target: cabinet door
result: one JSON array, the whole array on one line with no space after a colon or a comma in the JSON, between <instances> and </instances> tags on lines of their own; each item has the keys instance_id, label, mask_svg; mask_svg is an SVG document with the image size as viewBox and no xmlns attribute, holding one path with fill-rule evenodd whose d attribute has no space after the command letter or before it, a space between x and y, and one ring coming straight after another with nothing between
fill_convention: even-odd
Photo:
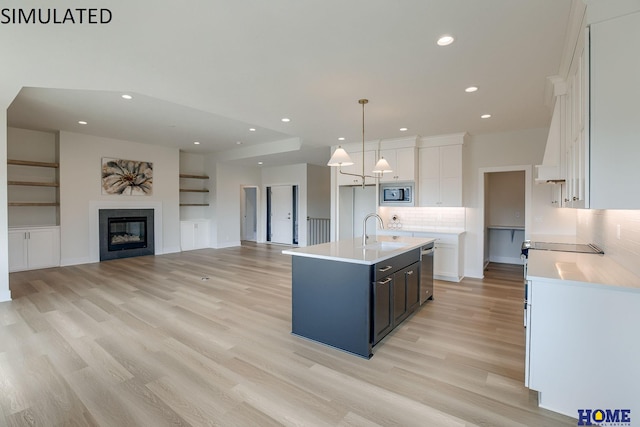
<instances>
[{"instance_id":1,"label":"cabinet door","mask_svg":"<svg viewBox=\"0 0 640 427\"><path fill-rule=\"evenodd\" d=\"M30 269L42 268L60 266L59 230L57 229L33 229L28 231L28 257L28 264Z\"/></svg>"},{"instance_id":2,"label":"cabinet door","mask_svg":"<svg viewBox=\"0 0 640 427\"><path fill-rule=\"evenodd\" d=\"M440 146L440 206L457 207L462 206L462 145Z\"/></svg>"},{"instance_id":3,"label":"cabinet door","mask_svg":"<svg viewBox=\"0 0 640 427\"><path fill-rule=\"evenodd\" d=\"M419 163L420 171L419 175L420 179L419 190L419 206L437 206L440 199L440 150L438 146L419 149Z\"/></svg>"},{"instance_id":4,"label":"cabinet door","mask_svg":"<svg viewBox=\"0 0 640 427\"><path fill-rule=\"evenodd\" d=\"M351 174L362 175L363 169L362 167L363 163L363 156L362 151L357 151L349 154L354 163L353 165L341 167L342 172ZM376 160L376 151L364 151L364 175L374 176L372 172L375 166ZM338 173L338 185L362 185L362 179L360 176L348 175Z\"/></svg>"},{"instance_id":5,"label":"cabinet door","mask_svg":"<svg viewBox=\"0 0 640 427\"><path fill-rule=\"evenodd\" d=\"M193 241L194 249L198 249L207 248L209 245L209 225L208 221L201 221L193 223L193 227L194 225L193 236L194 236Z\"/></svg>"},{"instance_id":6,"label":"cabinet door","mask_svg":"<svg viewBox=\"0 0 640 427\"><path fill-rule=\"evenodd\" d=\"M394 274L393 287L393 317L394 325L399 324L407 315L407 283L406 268Z\"/></svg>"},{"instance_id":7,"label":"cabinet door","mask_svg":"<svg viewBox=\"0 0 640 427\"><path fill-rule=\"evenodd\" d=\"M405 270L406 296L407 294L407 310L410 314L419 304L419 291L420 293L419 284L420 279L419 274L419 263L415 263L409 267Z\"/></svg>"},{"instance_id":8,"label":"cabinet door","mask_svg":"<svg viewBox=\"0 0 640 427\"><path fill-rule=\"evenodd\" d=\"M416 157L415 148L411 147L409 148L392 149L384 150L380 150L380 156L385 158L389 163L393 172L381 175L380 182L411 181L415 181L415 155Z\"/></svg>"},{"instance_id":9,"label":"cabinet door","mask_svg":"<svg viewBox=\"0 0 640 427\"><path fill-rule=\"evenodd\" d=\"M455 278L457 281L458 275L457 249L456 245L441 243L436 243L435 247L436 249L434 255L434 276L439 278L442 277Z\"/></svg>"},{"instance_id":10,"label":"cabinet door","mask_svg":"<svg viewBox=\"0 0 640 427\"><path fill-rule=\"evenodd\" d=\"M640 133L640 120L638 120L638 99L640 99L640 86L637 82L640 74L640 57L637 53L640 42L640 11L593 24L590 28L590 79L589 92L590 104L589 209L640 209L640 201L637 188L640 179L640 169L637 164L640 157L640 145L637 140Z\"/></svg>"},{"instance_id":11,"label":"cabinet door","mask_svg":"<svg viewBox=\"0 0 640 427\"><path fill-rule=\"evenodd\" d=\"M393 327L392 306L392 298L393 280L392 276L388 276L378 281L374 282L374 299L373 303L374 307L373 336L373 343L374 345L380 341L383 337L391 331Z\"/></svg>"},{"instance_id":12,"label":"cabinet door","mask_svg":"<svg viewBox=\"0 0 640 427\"><path fill-rule=\"evenodd\" d=\"M25 270L28 269L28 257L27 248L26 231L22 230L13 230L8 232L8 254L9 272Z\"/></svg>"},{"instance_id":13,"label":"cabinet door","mask_svg":"<svg viewBox=\"0 0 640 427\"><path fill-rule=\"evenodd\" d=\"M195 229L192 222L188 221L182 221L180 225L181 235L180 234L181 242L181 250L186 251L195 249Z\"/></svg>"}]
</instances>

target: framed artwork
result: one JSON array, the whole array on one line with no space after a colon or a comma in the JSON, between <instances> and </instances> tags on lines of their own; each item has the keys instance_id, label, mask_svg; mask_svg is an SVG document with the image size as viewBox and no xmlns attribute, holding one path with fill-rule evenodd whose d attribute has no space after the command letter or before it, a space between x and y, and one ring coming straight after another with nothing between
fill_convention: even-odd
<instances>
[{"instance_id":1,"label":"framed artwork","mask_svg":"<svg viewBox=\"0 0 640 427\"><path fill-rule=\"evenodd\" d=\"M152 194L153 174L153 164L150 162L108 158L102 158L102 194L111 195L128 195L132 196Z\"/></svg>"}]
</instances>

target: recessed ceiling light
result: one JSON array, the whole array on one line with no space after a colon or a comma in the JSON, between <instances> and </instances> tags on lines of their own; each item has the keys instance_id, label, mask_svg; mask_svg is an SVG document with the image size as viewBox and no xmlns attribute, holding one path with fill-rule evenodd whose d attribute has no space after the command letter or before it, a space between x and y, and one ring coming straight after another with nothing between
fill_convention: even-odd
<instances>
[{"instance_id":1,"label":"recessed ceiling light","mask_svg":"<svg viewBox=\"0 0 640 427\"><path fill-rule=\"evenodd\" d=\"M198 141L194 141L194 145L200 145L200 142Z\"/></svg>"},{"instance_id":2,"label":"recessed ceiling light","mask_svg":"<svg viewBox=\"0 0 640 427\"><path fill-rule=\"evenodd\" d=\"M290 122L290 119L286 117L285 117L281 119L281 121L286 123Z\"/></svg>"},{"instance_id":3,"label":"recessed ceiling light","mask_svg":"<svg viewBox=\"0 0 640 427\"><path fill-rule=\"evenodd\" d=\"M240 141L236 141L236 145L240 145L243 143Z\"/></svg>"},{"instance_id":4,"label":"recessed ceiling light","mask_svg":"<svg viewBox=\"0 0 640 427\"><path fill-rule=\"evenodd\" d=\"M78 121L78 123L82 125L86 125L88 123L85 121Z\"/></svg>"},{"instance_id":5,"label":"recessed ceiling light","mask_svg":"<svg viewBox=\"0 0 640 427\"><path fill-rule=\"evenodd\" d=\"M259 160L258 165L263 165L263 163L264 162L260 161Z\"/></svg>"},{"instance_id":6,"label":"recessed ceiling light","mask_svg":"<svg viewBox=\"0 0 640 427\"><path fill-rule=\"evenodd\" d=\"M339 137L338 140L340 141L344 141L345 139L345 137Z\"/></svg>"},{"instance_id":7,"label":"recessed ceiling light","mask_svg":"<svg viewBox=\"0 0 640 427\"><path fill-rule=\"evenodd\" d=\"M404 132L408 130L408 128L405 127L398 129L402 132Z\"/></svg>"},{"instance_id":8,"label":"recessed ceiling light","mask_svg":"<svg viewBox=\"0 0 640 427\"><path fill-rule=\"evenodd\" d=\"M470 86L465 89L465 92L469 93L476 92L478 89L478 87L474 86Z\"/></svg>"},{"instance_id":9,"label":"recessed ceiling light","mask_svg":"<svg viewBox=\"0 0 640 427\"><path fill-rule=\"evenodd\" d=\"M127 94L123 94L121 97L124 99L129 100L131 100L133 97L131 95Z\"/></svg>"},{"instance_id":10,"label":"recessed ceiling light","mask_svg":"<svg viewBox=\"0 0 640 427\"><path fill-rule=\"evenodd\" d=\"M249 128L250 133L251 132L255 132L257 130L254 128Z\"/></svg>"},{"instance_id":11,"label":"recessed ceiling light","mask_svg":"<svg viewBox=\"0 0 640 427\"><path fill-rule=\"evenodd\" d=\"M482 120L483 119L486 119L491 117L491 114L483 114L485 115L481 115Z\"/></svg>"},{"instance_id":12,"label":"recessed ceiling light","mask_svg":"<svg viewBox=\"0 0 640 427\"><path fill-rule=\"evenodd\" d=\"M440 46L447 46L453 43L455 39L452 36L448 35L443 35L438 39L437 44Z\"/></svg>"}]
</instances>

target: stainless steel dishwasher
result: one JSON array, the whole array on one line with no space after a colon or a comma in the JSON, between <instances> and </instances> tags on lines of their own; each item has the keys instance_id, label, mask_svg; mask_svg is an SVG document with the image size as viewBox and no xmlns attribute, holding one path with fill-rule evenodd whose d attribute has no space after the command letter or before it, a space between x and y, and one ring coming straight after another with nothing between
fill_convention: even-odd
<instances>
[{"instance_id":1,"label":"stainless steel dishwasher","mask_svg":"<svg viewBox=\"0 0 640 427\"><path fill-rule=\"evenodd\" d=\"M433 273L434 253L434 243L429 243L421 248L420 282L420 303L421 305L429 299L433 299L434 285Z\"/></svg>"}]
</instances>

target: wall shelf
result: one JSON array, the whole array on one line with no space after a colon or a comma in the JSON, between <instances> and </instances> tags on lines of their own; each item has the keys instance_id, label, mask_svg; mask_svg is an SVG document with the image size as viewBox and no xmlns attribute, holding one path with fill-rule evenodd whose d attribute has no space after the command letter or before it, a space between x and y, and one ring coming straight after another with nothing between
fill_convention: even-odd
<instances>
[{"instance_id":1,"label":"wall shelf","mask_svg":"<svg viewBox=\"0 0 640 427\"><path fill-rule=\"evenodd\" d=\"M182 188L178 190L181 192L198 192L207 193L210 191L207 189L190 189Z\"/></svg>"},{"instance_id":2,"label":"wall shelf","mask_svg":"<svg viewBox=\"0 0 640 427\"><path fill-rule=\"evenodd\" d=\"M14 207L18 206L29 207L53 206L59 206L60 204L56 202L8 202L8 206L12 206Z\"/></svg>"},{"instance_id":3,"label":"wall shelf","mask_svg":"<svg viewBox=\"0 0 640 427\"><path fill-rule=\"evenodd\" d=\"M47 182L41 182L21 181L8 181L7 183L8 185L21 186L32 186L51 187L59 187L59 183Z\"/></svg>"},{"instance_id":4,"label":"wall shelf","mask_svg":"<svg viewBox=\"0 0 640 427\"><path fill-rule=\"evenodd\" d=\"M182 174L181 174L178 176L181 178L201 179L209 179L209 176L203 175Z\"/></svg>"},{"instance_id":5,"label":"wall shelf","mask_svg":"<svg viewBox=\"0 0 640 427\"><path fill-rule=\"evenodd\" d=\"M28 161L22 160L8 159L6 163L10 165L31 166L40 167L57 168L59 167L59 163L46 162Z\"/></svg>"},{"instance_id":6,"label":"wall shelf","mask_svg":"<svg viewBox=\"0 0 640 427\"><path fill-rule=\"evenodd\" d=\"M180 203L180 205L181 207L186 206L209 206L209 204L207 203Z\"/></svg>"}]
</instances>

